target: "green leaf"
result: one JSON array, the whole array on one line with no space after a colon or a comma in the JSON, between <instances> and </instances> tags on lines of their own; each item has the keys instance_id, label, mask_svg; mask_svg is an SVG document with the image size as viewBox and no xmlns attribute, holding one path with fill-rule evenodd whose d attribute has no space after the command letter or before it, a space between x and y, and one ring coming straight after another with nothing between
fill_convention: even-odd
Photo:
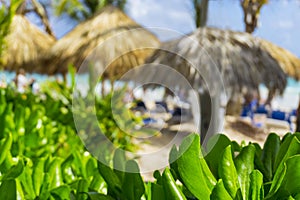
<instances>
[{"instance_id":1,"label":"green leaf","mask_svg":"<svg viewBox=\"0 0 300 200\"><path fill-rule=\"evenodd\" d=\"M3 181L0 186L0 199L7 200L16 200L17 198L16 181L14 180L5 180L7 181Z\"/></svg>"},{"instance_id":2,"label":"green leaf","mask_svg":"<svg viewBox=\"0 0 300 200\"><path fill-rule=\"evenodd\" d=\"M165 193L165 196L166 200L182 200L186 199L182 192L176 184L175 180L174 180L170 171L169 168L166 168L163 173L162 175L163 189Z\"/></svg>"},{"instance_id":3,"label":"green leaf","mask_svg":"<svg viewBox=\"0 0 300 200\"><path fill-rule=\"evenodd\" d=\"M239 184L238 175L233 161L232 154L232 149L230 145L226 147L221 158L219 166L219 176L223 181L224 186L232 198L234 198L236 195L237 190L240 188Z\"/></svg>"},{"instance_id":4,"label":"green leaf","mask_svg":"<svg viewBox=\"0 0 300 200\"><path fill-rule=\"evenodd\" d=\"M75 180L75 177L72 170L72 163L74 159L73 155L71 155L66 159L65 160L61 165L62 176L65 183L69 183Z\"/></svg>"},{"instance_id":5,"label":"green leaf","mask_svg":"<svg viewBox=\"0 0 300 200\"><path fill-rule=\"evenodd\" d=\"M281 185L284 178L286 172L286 168L284 164L288 158L292 157L294 155L299 154L300 148L300 143L298 139L294 136L290 135L285 137L284 141L281 146L277 157L275 162L275 166L274 170L276 170L275 173L271 186L270 190L267 196L268 198L272 196L277 192Z\"/></svg>"},{"instance_id":6,"label":"green leaf","mask_svg":"<svg viewBox=\"0 0 300 200\"><path fill-rule=\"evenodd\" d=\"M90 200L116 200L110 196L106 195L93 192L89 192L88 195Z\"/></svg>"},{"instance_id":7,"label":"green leaf","mask_svg":"<svg viewBox=\"0 0 300 200\"><path fill-rule=\"evenodd\" d=\"M235 160L235 164L237 172L241 190L243 198L246 199L249 193L250 181L250 175L254 169L254 162L255 150L256 150L254 145L250 144L242 149L239 155L237 156Z\"/></svg>"},{"instance_id":8,"label":"green leaf","mask_svg":"<svg viewBox=\"0 0 300 200\"><path fill-rule=\"evenodd\" d=\"M117 150L116 148L113 159L114 172L116 173L120 180L123 180L124 173L126 165L126 160L125 151L121 149L118 148Z\"/></svg>"},{"instance_id":9,"label":"green leaf","mask_svg":"<svg viewBox=\"0 0 300 200\"><path fill-rule=\"evenodd\" d=\"M40 194L39 198L42 199L48 199L50 195L50 183L51 177L50 179L49 173L45 173L44 176L44 178L43 183L41 187Z\"/></svg>"},{"instance_id":10,"label":"green leaf","mask_svg":"<svg viewBox=\"0 0 300 200\"><path fill-rule=\"evenodd\" d=\"M205 157L205 159L209 167L216 178L218 179L218 168L219 162L221 158L221 154L225 148L229 145L231 145L231 141L229 140L227 136L221 134L219 135L213 136L208 142L207 146L207 150L208 154Z\"/></svg>"},{"instance_id":11,"label":"green leaf","mask_svg":"<svg viewBox=\"0 0 300 200\"><path fill-rule=\"evenodd\" d=\"M232 147L233 152L240 152L242 148L242 146L241 146L235 141L231 141L231 144L230 144Z\"/></svg>"},{"instance_id":12,"label":"green leaf","mask_svg":"<svg viewBox=\"0 0 300 200\"><path fill-rule=\"evenodd\" d=\"M26 163L26 165L25 165L22 173L19 177L18 179L20 180L25 193L27 194L26 198L30 199L34 199L36 195L35 194L33 187L32 176L32 170L30 165L28 164L30 163Z\"/></svg>"},{"instance_id":13,"label":"green leaf","mask_svg":"<svg viewBox=\"0 0 300 200\"><path fill-rule=\"evenodd\" d=\"M257 170L254 170L250 175L250 186L248 199L251 200L260 200L264 198L263 181L263 177L262 173Z\"/></svg>"},{"instance_id":14,"label":"green leaf","mask_svg":"<svg viewBox=\"0 0 300 200\"><path fill-rule=\"evenodd\" d=\"M11 148L13 139L11 133L9 133L4 140L3 144L0 147L0 165L2 164Z\"/></svg>"},{"instance_id":15,"label":"green leaf","mask_svg":"<svg viewBox=\"0 0 300 200\"><path fill-rule=\"evenodd\" d=\"M38 196L40 193L41 186L43 182L44 172L44 165L45 159L40 158L35 164L33 168L33 170L32 177L34 190L36 195Z\"/></svg>"},{"instance_id":16,"label":"green leaf","mask_svg":"<svg viewBox=\"0 0 300 200\"><path fill-rule=\"evenodd\" d=\"M287 200L296 200L291 196L289 196Z\"/></svg>"},{"instance_id":17,"label":"green leaf","mask_svg":"<svg viewBox=\"0 0 300 200\"><path fill-rule=\"evenodd\" d=\"M219 199L226 200L231 200L233 199L229 194L225 188L223 182L221 178L217 183L212 191L210 198L212 200L221 200Z\"/></svg>"},{"instance_id":18,"label":"green leaf","mask_svg":"<svg viewBox=\"0 0 300 200\"><path fill-rule=\"evenodd\" d=\"M264 180L266 181L270 181L272 180L268 180L267 177L268 172L266 170L263 162L262 161L262 151L263 151L259 145L260 144L254 143L252 144L254 145L256 149L254 161L255 167L255 169L259 170L263 175L264 176Z\"/></svg>"},{"instance_id":19,"label":"green leaf","mask_svg":"<svg viewBox=\"0 0 300 200\"><path fill-rule=\"evenodd\" d=\"M285 138L285 139L281 145L275 162L274 170L281 168L283 164L288 158L292 156L300 153L300 143L298 139L293 135L289 135L289 136ZM275 171L274 172L275 174Z\"/></svg>"},{"instance_id":20,"label":"green leaf","mask_svg":"<svg viewBox=\"0 0 300 200\"><path fill-rule=\"evenodd\" d=\"M95 191L102 193L106 193L107 186L106 183L102 177L99 173L98 171L94 171L93 179L92 180L90 184L89 188Z\"/></svg>"},{"instance_id":21,"label":"green leaf","mask_svg":"<svg viewBox=\"0 0 300 200\"><path fill-rule=\"evenodd\" d=\"M113 197L120 197L121 193L122 189L121 191L122 186L121 182L118 177L111 168L110 168L106 165L99 161L98 162L98 170L99 172L106 182L108 187L108 194Z\"/></svg>"},{"instance_id":22,"label":"green leaf","mask_svg":"<svg viewBox=\"0 0 300 200\"><path fill-rule=\"evenodd\" d=\"M73 65L69 64L68 67L68 71L71 77L71 89L74 89L75 87L76 82L75 81L76 69Z\"/></svg>"},{"instance_id":23,"label":"green leaf","mask_svg":"<svg viewBox=\"0 0 300 200\"><path fill-rule=\"evenodd\" d=\"M51 192L50 192L52 196L57 197L59 199L70 199L70 194L71 190L69 186L67 185L63 185L61 186L60 186L51 190Z\"/></svg>"},{"instance_id":24,"label":"green leaf","mask_svg":"<svg viewBox=\"0 0 300 200\"><path fill-rule=\"evenodd\" d=\"M76 200L83 200L88 199L88 188L89 186L87 180L83 179L80 179L78 183L76 194Z\"/></svg>"},{"instance_id":25,"label":"green leaf","mask_svg":"<svg viewBox=\"0 0 300 200\"><path fill-rule=\"evenodd\" d=\"M292 195L299 193L300 193L300 155L297 155L290 158L286 161L286 167L287 167L285 176L284 180L284 184L285 190L286 190Z\"/></svg>"},{"instance_id":26,"label":"green leaf","mask_svg":"<svg viewBox=\"0 0 300 200\"><path fill-rule=\"evenodd\" d=\"M19 179L15 179L16 183L17 197L17 199L25 199L25 195L20 181Z\"/></svg>"},{"instance_id":27,"label":"green leaf","mask_svg":"<svg viewBox=\"0 0 300 200\"><path fill-rule=\"evenodd\" d=\"M145 191L144 183L141 176L139 172L139 168L136 162L132 160L130 160L126 162L126 171L124 175L124 178L122 186L123 192L125 199L130 200L137 200L141 198Z\"/></svg>"},{"instance_id":28,"label":"green leaf","mask_svg":"<svg viewBox=\"0 0 300 200\"><path fill-rule=\"evenodd\" d=\"M243 199L241 188L239 188L234 199L235 200L244 200L244 197Z\"/></svg>"},{"instance_id":29,"label":"green leaf","mask_svg":"<svg viewBox=\"0 0 300 200\"><path fill-rule=\"evenodd\" d=\"M297 193L294 197L295 200L299 200L300 198L300 193Z\"/></svg>"},{"instance_id":30,"label":"green leaf","mask_svg":"<svg viewBox=\"0 0 300 200\"><path fill-rule=\"evenodd\" d=\"M86 173L87 177L89 177L93 176L95 170L97 170L97 162L94 158L90 157L87 162L86 165Z\"/></svg>"},{"instance_id":31,"label":"green leaf","mask_svg":"<svg viewBox=\"0 0 300 200\"><path fill-rule=\"evenodd\" d=\"M208 183L206 177L205 179L206 174L204 174L201 166L200 157L201 156L200 151L200 138L198 134L191 134L185 138L180 146L179 151L180 156L177 161L178 165L178 170L183 183L193 195L200 199L208 199L212 190L209 186L212 184Z\"/></svg>"},{"instance_id":32,"label":"green leaf","mask_svg":"<svg viewBox=\"0 0 300 200\"><path fill-rule=\"evenodd\" d=\"M85 162L84 156L82 156L82 154L78 151L74 151L73 154L73 159L74 157L73 164L73 168L76 172L77 176L79 175L85 178L87 178L86 173L85 164L84 160Z\"/></svg>"},{"instance_id":33,"label":"green leaf","mask_svg":"<svg viewBox=\"0 0 300 200\"><path fill-rule=\"evenodd\" d=\"M61 159L59 157L55 157L53 161L50 164L48 172L51 178L51 183L50 188L55 188L61 186L63 183L61 168Z\"/></svg>"},{"instance_id":34,"label":"green leaf","mask_svg":"<svg viewBox=\"0 0 300 200\"><path fill-rule=\"evenodd\" d=\"M271 180L273 176L273 171L276 171L274 170L275 160L276 158L280 148L280 137L277 135L273 133L270 133L264 145L262 153L262 161L267 174L263 174L266 176L267 180L271 181Z\"/></svg>"},{"instance_id":35,"label":"green leaf","mask_svg":"<svg viewBox=\"0 0 300 200\"><path fill-rule=\"evenodd\" d=\"M155 170L153 174L153 176L156 180L156 183L160 185L162 185L162 177L159 170Z\"/></svg>"},{"instance_id":36,"label":"green leaf","mask_svg":"<svg viewBox=\"0 0 300 200\"><path fill-rule=\"evenodd\" d=\"M24 166L22 162L23 161L19 161L17 164L17 165L12 166L0 179L1 181L5 181L14 179L21 175L23 171Z\"/></svg>"},{"instance_id":37,"label":"green leaf","mask_svg":"<svg viewBox=\"0 0 300 200\"><path fill-rule=\"evenodd\" d=\"M202 157L198 160L200 160L200 165L202 170L203 176L204 174L205 181L208 187L211 189L214 187L217 182L214 176L210 170L204 158Z\"/></svg>"},{"instance_id":38,"label":"green leaf","mask_svg":"<svg viewBox=\"0 0 300 200\"><path fill-rule=\"evenodd\" d=\"M147 200L151 200L152 199L151 194L151 182L149 181L150 182L145 182L145 190L144 195L145 196L141 197Z\"/></svg>"},{"instance_id":39,"label":"green leaf","mask_svg":"<svg viewBox=\"0 0 300 200\"><path fill-rule=\"evenodd\" d=\"M169 160L168 158L169 164L172 170L174 170L174 171L178 177L179 174L178 169L178 167L177 160L179 156L178 155L179 153L177 149L176 145L173 145L169 154Z\"/></svg>"},{"instance_id":40,"label":"green leaf","mask_svg":"<svg viewBox=\"0 0 300 200\"><path fill-rule=\"evenodd\" d=\"M286 167L287 166L283 165L284 166L279 169L277 169L272 182L268 195L266 197L267 199L272 197L279 189L282 184L282 182L286 173Z\"/></svg>"},{"instance_id":41,"label":"green leaf","mask_svg":"<svg viewBox=\"0 0 300 200\"><path fill-rule=\"evenodd\" d=\"M290 140L291 138L291 136L292 138L294 134L290 133L288 133L284 135L281 141L281 143L285 142L286 140Z\"/></svg>"},{"instance_id":42,"label":"green leaf","mask_svg":"<svg viewBox=\"0 0 300 200\"><path fill-rule=\"evenodd\" d=\"M151 199L149 200L162 199L166 199L165 194L165 192L163 186L156 183L151 183Z\"/></svg>"}]
</instances>

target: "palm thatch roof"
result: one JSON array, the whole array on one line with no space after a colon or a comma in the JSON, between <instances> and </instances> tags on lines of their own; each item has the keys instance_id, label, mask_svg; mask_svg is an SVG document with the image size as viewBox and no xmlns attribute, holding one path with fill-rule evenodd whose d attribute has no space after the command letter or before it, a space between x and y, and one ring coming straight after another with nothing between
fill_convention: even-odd
<instances>
[{"instance_id":1,"label":"palm thatch roof","mask_svg":"<svg viewBox=\"0 0 300 200\"><path fill-rule=\"evenodd\" d=\"M110 67L105 74L106 76L111 78L116 76L121 72L143 63L145 58L149 56L152 52L151 47L159 47L159 41L153 34L143 28L118 9L113 7L107 7L91 18L79 24L75 28L62 38L50 49L48 57L44 61L45 65L50 65L50 73L66 73L69 64L73 64L78 69L87 57L93 57L95 63L98 63L98 68L102 68L99 70L104 70L105 66L110 65Z\"/></svg>"},{"instance_id":2,"label":"palm thatch roof","mask_svg":"<svg viewBox=\"0 0 300 200\"><path fill-rule=\"evenodd\" d=\"M2 60L2 65L4 69L12 71L17 69L22 68L29 72L36 72L45 73L48 71L44 68L40 68L38 71L36 65L36 60L47 50L54 44L55 40L54 38L48 35L43 32L37 27L29 22L24 16L20 15L15 15L12 21L10 28L10 32L6 38L6 48L3 53Z\"/></svg>"},{"instance_id":3,"label":"palm thatch roof","mask_svg":"<svg viewBox=\"0 0 300 200\"><path fill-rule=\"evenodd\" d=\"M282 63L272 57L270 52L262 47L263 40L255 37L247 33L213 28L199 28L193 33L175 40L167 42L161 45L160 50L155 51L153 55L147 60L147 63L155 63L164 64L169 66L176 70L181 74L195 87L203 86L203 78L214 83L218 77L212 75L218 70L220 74L219 78L223 79L225 89L229 90L231 95L252 90L258 90L259 84L264 83L268 88L282 93L286 85L286 75L282 69ZM160 74L161 79L165 79L169 75L157 72L152 74ZM181 83L176 80L171 80L173 85L178 83L179 87ZM150 79L154 77L146 77Z\"/></svg>"},{"instance_id":4,"label":"palm thatch roof","mask_svg":"<svg viewBox=\"0 0 300 200\"><path fill-rule=\"evenodd\" d=\"M276 60L277 60L279 64L286 74L298 80L300 79L300 59L293 54L287 50L276 45L270 42L265 40L261 40L261 44L262 48L269 52L272 57Z\"/></svg>"}]
</instances>

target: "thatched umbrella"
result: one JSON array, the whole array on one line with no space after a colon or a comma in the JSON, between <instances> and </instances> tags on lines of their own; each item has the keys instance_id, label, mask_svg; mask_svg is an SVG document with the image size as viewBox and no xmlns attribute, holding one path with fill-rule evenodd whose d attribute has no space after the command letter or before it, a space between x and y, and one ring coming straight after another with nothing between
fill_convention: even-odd
<instances>
[{"instance_id":1,"label":"thatched umbrella","mask_svg":"<svg viewBox=\"0 0 300 200\"><path fill-rule=\"evenodd\" d=\"M286 75L283 70L283 66L289 62L283 63L275 59L269 51L264 48L262 39L256 38L247 33L241 32L236 32L228 30L222 30L214 28L199 28L193 33L176 40L168 42L162 45L160 50L158 50L148 59L147 63L158 63L167 65L175 69L180 73L185 76L194 88L198 88L203 86L203 77L210 88L217 81L216 78L222 79L229 96L233 96L237 94L248 92L254 90L258 91L259 85L261 83L265 84L267 88L282 93L287 84ZM218 116L218 108L211 112L211 104L219 105L219 95L215 93L213 97L209 97L209 93L205 92L200 94L201 104L201 132L205 134L208 129L210 118L215 120ZM212 132L218 131L214 129L219 125L212 123ZM219 73L220 76L213 76L214 73ZM179 82L172 80L174 84L180 84ZM167 74L161 75L161 77L166 77Z\"/></svg>"},{"instance_id":2,"label":"thatched umbrella","mask_svg":"<svg viewBox=\"0 0 300 200\"><path fill-rule=\"evenodd\" d=\"M37 59L50 48L50 46L54 44L55 40L54 38L41 31L39 28L29 22L24 16L20 15L15 15L12 21L10 28L10 32L7 36L5 40L7 47L3 53L2 60L2 64L4 69L12 71L17 69L22 68L29 72L34 72L47 73L47 70L45 68L41 68L37 69L36 62Z\"/></svg>"},{"instance_id":3,"label":"thatched umbrella","mask_svg":"<svg viewBox=\"0 0 300 200\"><path fill-rule=\"evenodd\" d=\"M146 61L149 63L157 63L169 65L181 73L190 81L192 85L200 86L201 82L199 75L193 68L198 69L198 72L204 71L208 72L216 66L219 70L224 82L226 88L232 88L234 92L240 93L249 90L254 90L258 89L260 83L264 84L270 89L275 89L281 94L286 86L286 76L282 68L283 63L279 63L270 53L261 46L264 40L254 37L250 34L242 32L236 32L228 30L224 30L213 28L199 28L194 33L172 41L167 42L161 45L160 50L158 50Z\"/></svg>"},{"instance_id":4,"label":"thatched umbrella","mask_svg":"<svg viewBox=\"0 0 300 200\"><path fill-rule=\"evenodd\" d=\"M79 24L71 31L57 42L50 50L49 55L45 60L46 64L50 66L50 73L66 73L69 64L73 64L78 69L87 57L93 57L91 54L101 63L97 66L103 71L107 64L111 66L104 75L112 80L122 72L125 72L129 69L135 66L143 63L145 58L149 56L152 52L151 47L156 47L160 44L157 38L151 33L143 28L118 9L114 7L106 7L93 17Z\"/></svg>"},{"instance_id":5,"label":"thatched umbrella","mask_svg":"<svg viewBox=\"0 0 300 200\"><path fill-rule=\"evenodd\" d=\"M276 45L270 42L265 40L261 40L260 42L263 49L264 49L270 53L273 58L277 61L283 70L287 75L296 79L297 80L299 80L300 78L300 59L293 54L287 50Z\"/></svg>"}]
</instances>

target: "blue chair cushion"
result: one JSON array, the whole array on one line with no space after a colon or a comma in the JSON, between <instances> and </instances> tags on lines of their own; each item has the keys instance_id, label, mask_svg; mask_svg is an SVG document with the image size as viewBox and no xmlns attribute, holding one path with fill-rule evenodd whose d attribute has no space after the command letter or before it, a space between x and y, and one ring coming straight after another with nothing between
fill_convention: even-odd
<instances>
[{"instance_id":1,"label":"blue chair cushion","mask_svg":"<svg viewBox=\"0 0 300 200\"><path fill-rule=\"evenodd\" d=\"M286 113L281 111L273 111L271 115L271 118L279 120L287 120L286 117Z\"/></svg>"},{"instance_id":2,"label":"blue chair cushion","mask_svg":"<svg viewBox=\"0 0 300 200\"><path fill-rule=\"evenodd\" d=\"M266 109L264 105L262 105L258 106L258 107L255 112L255 113L262 114L268 114L268 110Z\"/></svg>"}]
</instances>

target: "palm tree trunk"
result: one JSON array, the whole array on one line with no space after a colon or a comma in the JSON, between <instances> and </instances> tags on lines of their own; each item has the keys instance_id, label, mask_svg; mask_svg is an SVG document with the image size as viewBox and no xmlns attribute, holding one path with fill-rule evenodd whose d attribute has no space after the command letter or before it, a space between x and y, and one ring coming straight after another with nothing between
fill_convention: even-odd
<instances>
[{"instance_id":1,"label":"palm tree trunk","mask_svg":"<svg viewBox=\"0 0 300 200\"><path fill-rule=\"evenodd\" d=\"M28 9L26 5L26 1L23 1L18 8L16 12L16 13L20 15L24 15L28 13L33 12L38 15L42 22L45 27L45 31L51 36L55 39L55 36L50 25L46 11L46 9L36 0L31 0L33 9Z\"/></svg>"},{"instance_id":2,"label":"palm tree trunk","mask_svg":"<svg viewBox=\"0 0 300 200\"><path fill-rule=\"evenodd\" d=\"M46 9L36 0L31 0L33 5L34 11L40 18L42 22L45 27L45 31L51 36L55 39L55 35L50 25L46 11Z\"/></svg>"},{"instance_id":3,"label":"palm tree trunk","mask_svg":"<svg viewBox=\"0 0 300 200\"><path fill-rule=\"evenodd\" d=\"M196 27L202 27L206 26L208 11L208 0L193 0L193 5L195 14L194 19L195 19L195 23Z\"/></svg>"},{"instance_id":4,"label":"palm tree trunk","mask_svg":"<svg viewBox=\"0 0 300 200\"><path fill-rule=\"evenodd\" d=\"M249 33L253 33L255 30L256 29L259 16L262 6L268 2L268 0L241 0L241 4L244 14L245 32Z\"/></svg>"}]
</instances>

